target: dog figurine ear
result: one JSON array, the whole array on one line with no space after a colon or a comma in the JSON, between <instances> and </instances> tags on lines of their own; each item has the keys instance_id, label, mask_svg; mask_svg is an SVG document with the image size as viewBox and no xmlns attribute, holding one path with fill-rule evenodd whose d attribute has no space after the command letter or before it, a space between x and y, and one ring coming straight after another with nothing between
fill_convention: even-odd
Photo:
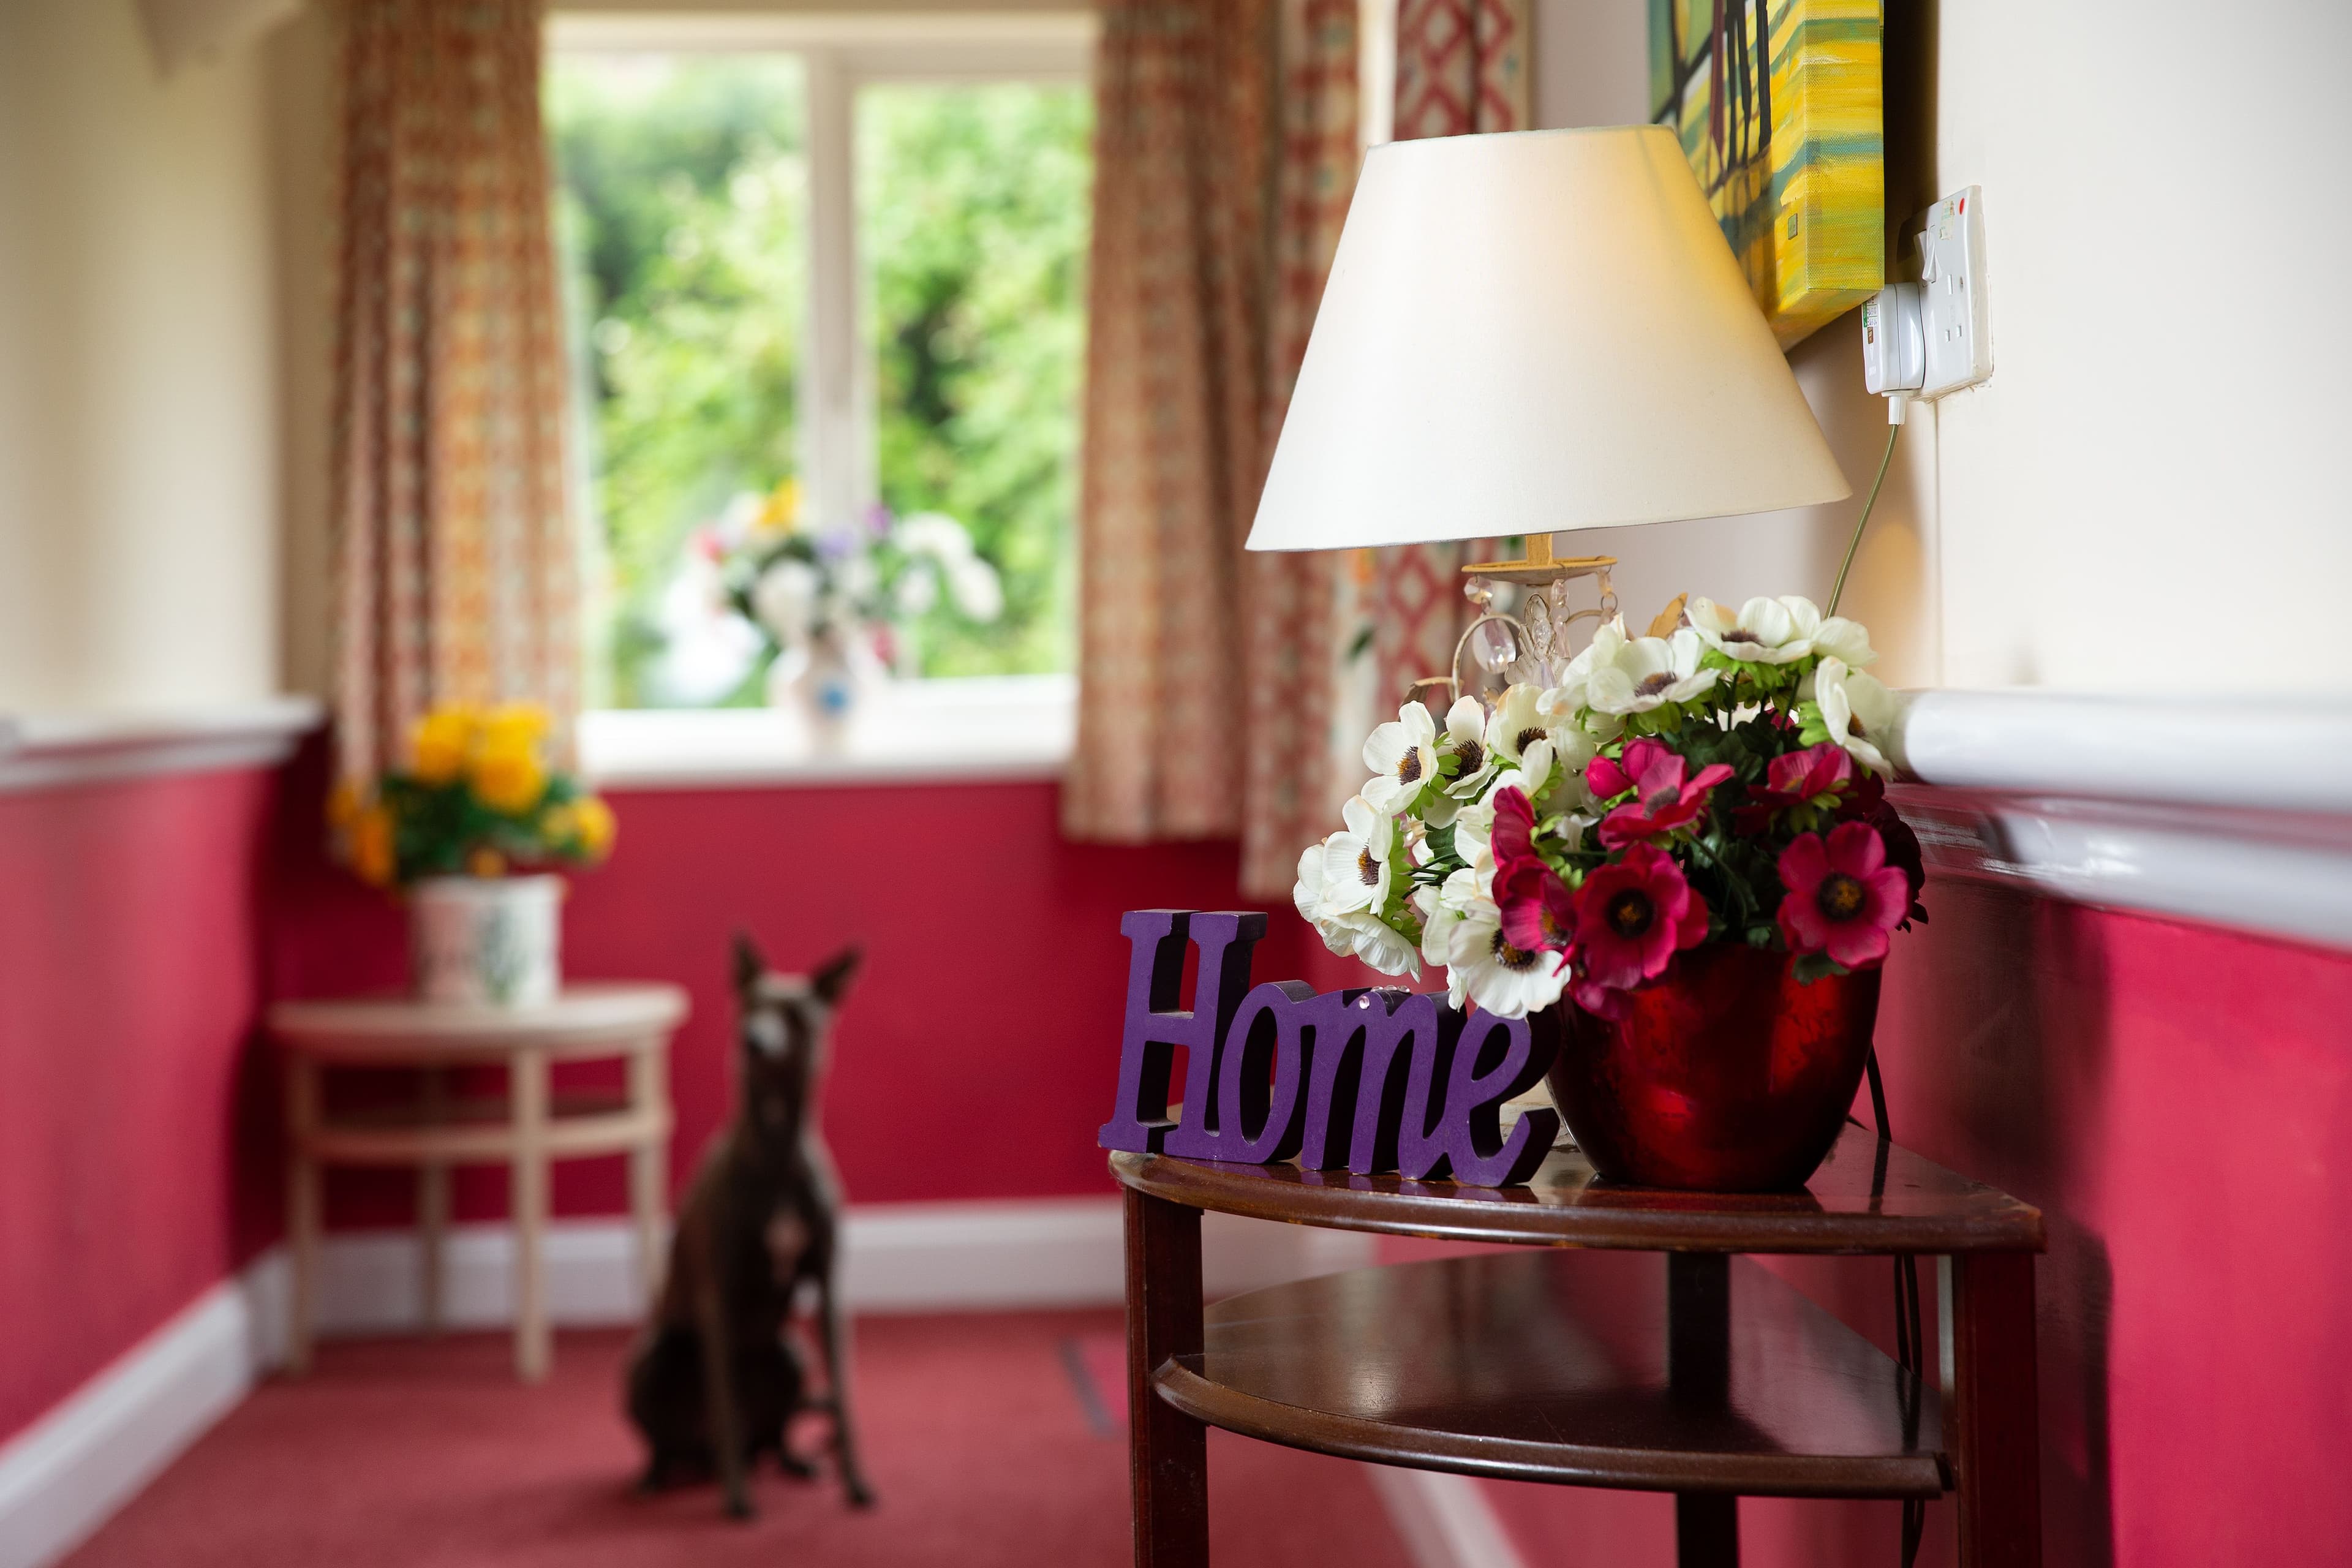
<instances>
[{"instance_id":1,"label":"dog figurine ear","mask_svg":"<svg viewBox=\"0 0 2352 1568\"><path fill-rule=\"evenodd\" d=\"M812 990L829 1007L838 1006L862 963L862 949L853 944L826 962L812 976Z\"/></svg>"},{"instance_id":2,"label":"dog figurine ear","mask_svg":"<svg viewBox=\"0 0 2352 1568\"><path fill-rule=\"evenodd\" d=\"M733 945L734 984L739 993L748 996L756 986L767 969L765 959L747 931L739 930L734 935Z\"/></svg>"}]
</instances>

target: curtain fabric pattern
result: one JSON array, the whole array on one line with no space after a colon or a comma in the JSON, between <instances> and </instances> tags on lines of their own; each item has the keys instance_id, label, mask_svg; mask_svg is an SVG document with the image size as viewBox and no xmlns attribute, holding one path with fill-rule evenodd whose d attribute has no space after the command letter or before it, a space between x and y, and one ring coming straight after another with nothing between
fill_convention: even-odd
<instances>
[{"instance_id":1,"label":"curtain fabric pattern","mask_svg":"<svg viewBox=\"0 0 2352 1568\"><path fill-rule=\"evenodd\" d=\"M1076 837L1113 840L1233 836L1241 826L1241 551L1259 477L1267 301L1275 0L1113 0L1104 7L1097 59L1096 162L1083 465L1080 489L1080 689L1076 750L1064 793L1065 827Z\"/></svg>"},{"instance_id":2,"label":"curtain fabric pattern","mask_svg":"<svg viewBox=\"0 0 2352 1568\"><path fill-rule=\"evenodd\" d=\"M538 701L549 707L566 740L578 696L577 550L564 464L566 376L550 213L551 172L540 113L542 0L351 0L344 12L340 255L333 437L339 763L343 777L363 779L400 759L409 722L436 701Z\"/></svg>"},{"instance_id":3,"label":"curtain fabric pattern","mask_svg":"<svg viewBox=\"0 0 2352 1568\"><path fill-rule=\"evenodd\" d=\"M1356 584L1345 552L1255 552L1244 556L1246 671L1241 890L1247 897L1279 900L1290 893L1300 851L1329 832L1339 805L1360 781L1350 770L1361 742L1337 733L1346 713L1339 696L1349 643L1357 625ZM1281 19L1278 153L1261 468L1269 464L1340 234L1360 161L1358 10L1354 0L1284 0Z\"/></svg>"},{"instance_id":4,"label":"curtain fabric pattern","mask_svg":"<svg viewBox=\"0 0 2352 1568\"><path fill-rule=\"evenodd\" d=\"M1332 690L1348 627L1342 556L1248 556L1242 548L1354 182L1358 160L1357 26L1354 0L1111 0L1097 54L1096 184L1081 528L1081 679L1076 749L1064 797L1065 826L1076 837L1115 840L1240 836L1245 890L1270 898L1288 890L1297 854L1333 808Z\"/></svg>"},{"instance_id":5,"label":"curtain fabric pattern","mask_svg":"<svg viewBox=\"0 0 2352 1568\"><path fill-rule=\"evenodd\" d=\"M1528 0L1401 0L1398 19L1395 133L1398 140L1525 129L1528 121ZM1413 679L1450 673L1454 648L1465 617L1458 567L1472 557L1459 542L1391 547L1379 552L1373 626L1381 702L1397 703Z\"/></svg>"}]
</instances>

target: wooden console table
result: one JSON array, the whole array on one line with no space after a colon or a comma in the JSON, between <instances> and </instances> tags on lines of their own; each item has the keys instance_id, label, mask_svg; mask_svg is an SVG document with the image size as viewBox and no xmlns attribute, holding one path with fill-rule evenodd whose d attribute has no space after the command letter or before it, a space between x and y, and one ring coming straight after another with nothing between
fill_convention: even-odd
<instances>
[{"instance_id":1,"label":"wooden console table","mask_svg":"<svg viewBox=\"0 0 2352 1568\"><path fill-rule=\"evenodd\" d=\"M1675 1492L1682 1568L1737 1564L1738 1495L1925 1500L1956 1492L1961 1563L1971 1568L2033 1568L2041 1560L2032 1259L2045 1239L2040 1211L1851 1126L1805 1192L1782 1194L1697 1194L1611 1186L1574 1150L1556 1150L1526 1188L1498 1190L1120 1152L1109 1161L1125 1194L1131 1461L1139 1568L1200 1568L1207 1563L1206 1426L1349 1458L1503 1479ZM1360 1269L1202 1304L1198 1219L1204 1210L1323 1226L1546 1248ZM1941 1387L1908 1372L1764 1268L1733 1254L1930 1254L1940 1260Z\"/></svg>"},{"instance_id":2,"label":"wooden console table","mask_svg":"<svg viewBox=\"0 0 2352 1568\"><path fill-rule=\"evenodd\" d=\"M320 1167L331 1163L417 1167L425 1325L437 1328L450 1165L473 1163L509 1163L515 1246L515 1349L518 1375L527 1382L544 1378L551 1357L541 1243L548 1215L550 1163L554 1160L626 1152L640 1273L648 1299L657 1280L671 1113L667 1078L667 1046L688 1007L684 991L667 984L590 984L572 986L544 1006L501 1007L429 1003L401 997L286 1002L271 1008L268 1026L288 1053L289 1232L294 1267L289 1368L299 1373L309 1365L321 1216ZM321 1073L335 1066L422 1068L424 1092L413 1105L330 1119L322 1109ZM627 1060L626 1093L556 1097L550 1093L550 1066L556 1061L615 1057ZM446 1068L504 1067L509 1089L504 1098L454 1101L446 1095Z\"/></svg>"}]
</instances>

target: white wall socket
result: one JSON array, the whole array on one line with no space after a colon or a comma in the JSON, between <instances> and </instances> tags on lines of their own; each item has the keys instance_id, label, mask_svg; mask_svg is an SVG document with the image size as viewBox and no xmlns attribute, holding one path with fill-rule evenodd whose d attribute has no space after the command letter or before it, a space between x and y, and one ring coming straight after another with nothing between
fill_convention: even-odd
<instances>
[{"instance_id":1,"label":"white wall socket","mask_svg":"<svg viewBox=\"0 0 2352 1568\"><path fill-rule=\"evenodd\" d=\"M1929 207L1917 237L1921 266L1920 307L1926 372L1917 396L1926 400L1986 381L1993 371L1988 295L1986 253L1980 187L1970 185Z\"/></svg>"}]
</instances>

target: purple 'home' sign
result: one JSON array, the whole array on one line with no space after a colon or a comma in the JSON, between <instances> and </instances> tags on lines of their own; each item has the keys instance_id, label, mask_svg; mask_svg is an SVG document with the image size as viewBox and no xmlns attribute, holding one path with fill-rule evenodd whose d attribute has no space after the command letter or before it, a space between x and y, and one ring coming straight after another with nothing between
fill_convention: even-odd
<instances>
[{"instance_id":1,"label":"purple 'home' sign","mask_svg":"<svg viewBox=\"0 0 2352 1568\"><path fill-rule=\"evenodd\" d=\"M1132 951L1116 1110L1098 1135L1101 1147L1207 1160L1267 1163L1297 1158L1302 1166L1500 1186L1524 1183L1548 1153L1559 1122L1551 1110L1528 1110L1506 1137L1500 1131L1499 1105L1538 1082L1550 1064L1551 1045L1535 1046L1526 1020L1460 1013L1437 996L1379 988L1318 994L1298 981L1250 985L1252 950L1266 931L1264 913L1138 910L1121 919ZM1200 948L1193 1010L1177 1008L1187 942ZM1175 1050L1185 1050L1184 1121L1169 1120Z\"/></svg>"}]
</instances>

